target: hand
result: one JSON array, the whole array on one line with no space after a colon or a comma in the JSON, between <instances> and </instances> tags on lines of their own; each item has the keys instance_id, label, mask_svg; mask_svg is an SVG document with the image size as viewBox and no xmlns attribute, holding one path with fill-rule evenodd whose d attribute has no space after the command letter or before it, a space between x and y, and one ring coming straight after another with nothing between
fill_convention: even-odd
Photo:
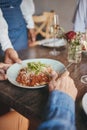
<instances>
[{"instance_id":1,"label":"hand","mask_svg":"<svg viewBox=\"0 0 87 130\"><path fill-rule=\"evenodd\" d=\"M29 42L29 46L31 46L36 40L36 38L35 29L29 29L28 34Z\"/></svg>"},{"instance_id":2,"label":"hand","mask_svg":"<svg viewBox=\"0 0 87 130\"><path fill-rule=\"evenodd\" d=\"M49 91L58 90L59 90L67 94L73 98L75 101L77 94L77 90L75 86L74 81L70 78L69 73L67 70L63 75L62 73L62 76L58 78L58 76L56 72L54 70L52 73L52 79L49 84Z\"/></svg>"},{"instance_id":3,"label":"hand","mask_svg":"<svg viewBox=\"0 0 87 130\"><path fill-rule=\"evenodd\" d=\"M6 50L5 53L5 63L10 64L17 63L21 63L21 58L20 60L17 53L14 49L10 48Z\"/></svg>"},{"instance_id":4,"label":"hand","mask_svg":"<svg viewBox=\"0 0 87 130\"><path fill-rule=\"evenodd\" d=\"M6 70L12 65L8 64L0 63L0 80L6 80L7 79L6 72Z\"/></svg>"}]
</instances>

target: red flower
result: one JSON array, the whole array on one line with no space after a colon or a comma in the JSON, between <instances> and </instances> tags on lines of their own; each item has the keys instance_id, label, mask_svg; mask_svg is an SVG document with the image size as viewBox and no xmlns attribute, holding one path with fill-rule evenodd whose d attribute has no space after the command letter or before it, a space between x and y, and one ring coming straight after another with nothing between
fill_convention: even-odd
<instances>
[{"instance_id":1,"label":"red flower","mask_svg":"<svg viewBox=\"0 0 87 130\"><path fill-rule=\"evenodd\" d=\"M83 44L82 46L82 50L86 50L86 48Z\"/></svg>"},{"instance_id":2,"label":"red flower","mask_svg":"<svg viewBox=\"0 0 87 130\"><path fill-rule=\"evenodd\" d=\"M67 40L71 40L75 38L76 36L76 32L72 31L70 31L65 34Z\"/></svg>"}]
</instances>

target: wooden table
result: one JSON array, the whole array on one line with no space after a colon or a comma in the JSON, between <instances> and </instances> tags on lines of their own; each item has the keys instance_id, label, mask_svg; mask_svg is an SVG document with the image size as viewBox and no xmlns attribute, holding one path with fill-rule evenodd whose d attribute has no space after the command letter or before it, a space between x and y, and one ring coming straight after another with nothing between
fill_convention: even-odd
<instances>
[{"instance_id":1,"label":"wooden table","mask_svg":"<svg viewBox=\"0 0 87 130\"><path fill-rule=\"evenodd\" d=\"M11 107L13 108L20 113L28 118L30 118L32 117L41 119L42 117L43 110L46 104L48 96L48 88L46 87L39 89L33 89L35 90L20 88L13 85L8 81L0 81L0 100L7 104ZM77 130L86 130L87 128L87 118L82 109L81 105L81 101L82 97L87 91L87 85L82 84L80 80L81 76L85 74L87 74L87 55L82 55L82 59L81 63L77 64L72 64L70 68L68 69L70 72L71 77L74 79L76 86L78 90L78 93L76 103L76 122ZM24 59L41 58L49 58L53 59L58 60L64 64L65 65L69 64L68 63L67 58L67 49L64 47L58 49L61 51L60 55L56 56L50 56L49 54L49 50L50 52L51 48L48 48L40 46L36 46L29 49L21 51L19 53L20 58L24 60Z\"/></svg>"}]
</instances>

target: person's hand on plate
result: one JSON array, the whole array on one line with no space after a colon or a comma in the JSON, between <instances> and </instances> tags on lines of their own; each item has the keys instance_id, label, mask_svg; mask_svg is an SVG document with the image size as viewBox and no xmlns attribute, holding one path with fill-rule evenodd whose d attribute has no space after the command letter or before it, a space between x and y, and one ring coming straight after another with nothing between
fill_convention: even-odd
<instances>
[{"instance_id":1,"label":"person's hand on plate","mask_svg":"<svg viewBox=\"0 0 87 130\"><path fill-rule=\"evenodd\" d=\"M21 59L19 57L17 53L14 49L10 48L8 48L5 52L5 63L10 64L17 63L21 63Z\"/></svg>"},{"instance_id":2,"label":"person's hand on plate","mask_svg":"<svg viewBox=\"0 0 87 130\"><path fill-rule=\"evenodd\" d=\"M7 69L12 65L10 64L0 63L0 80L6 80L7 78L6 73Z\"/></svg>"}]
</instances>

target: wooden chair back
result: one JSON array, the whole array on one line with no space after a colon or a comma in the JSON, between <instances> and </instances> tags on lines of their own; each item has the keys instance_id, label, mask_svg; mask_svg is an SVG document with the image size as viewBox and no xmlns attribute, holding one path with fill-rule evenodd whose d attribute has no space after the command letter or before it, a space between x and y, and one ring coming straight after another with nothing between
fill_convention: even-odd
<instances>
[{"instance_id":1,"label":"wooden chair back","mask_svg":"<svg viewBox=\"0 0 87 130\"><path fill-rule=\"evenodd\" d=\"M55 12L45 12L41 15L37 16L33 16L33 18L35 25L36 35L40 34L42 36L45 38L50 38L51 36L50 32L49 31L50 24L52 23L52 20Z\"/></svg>"}]
</instances>

